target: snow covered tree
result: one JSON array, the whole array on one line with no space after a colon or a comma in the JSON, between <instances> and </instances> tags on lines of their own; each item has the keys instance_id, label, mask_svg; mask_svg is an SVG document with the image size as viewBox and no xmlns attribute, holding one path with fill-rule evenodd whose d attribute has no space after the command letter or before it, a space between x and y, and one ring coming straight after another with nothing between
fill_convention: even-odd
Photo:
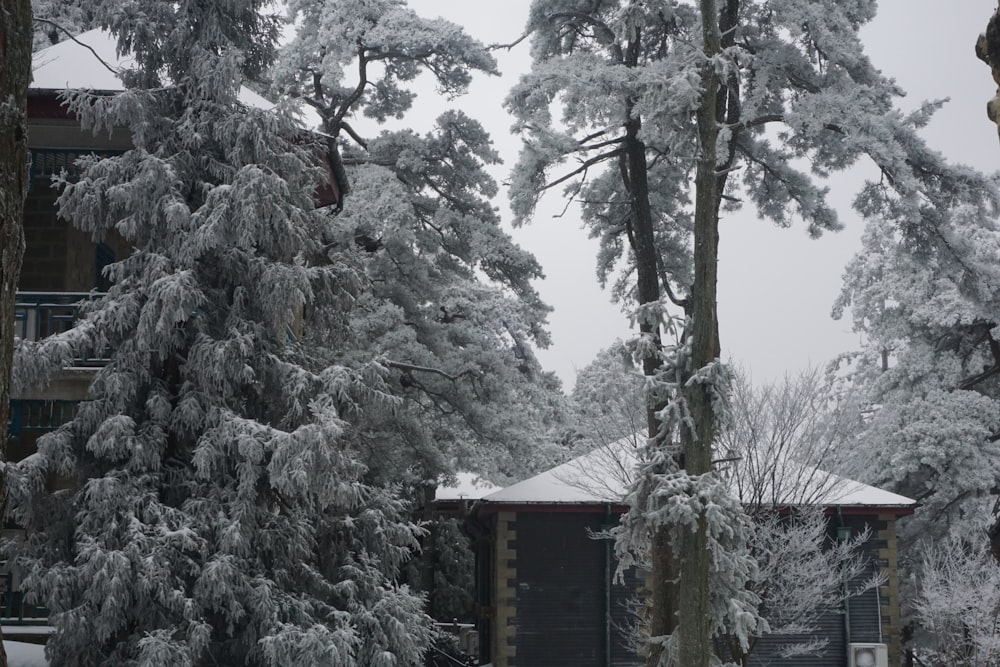
<instances>
[{"instance_id":1,"label":"snow covered tree","mask_svg":"<svg viewBox=\"0 0 1000 667\"><path fill-rule=\"evenodd\" d=\"M31 75L31 46L29 38L31 23L31 6L29 0L1 0L0 5L0 138L0 465L5 465L10 408L16 293L24 246L23 221L24 202L28 192L27 91ZM6 495L6 471L0 471L0 508ZM0 667L7 667L7 658L0 631Z\"/></svg>"},{"instance_id":2,"label":"snow covered tree","mask_svg":"<svg viewBox=\"0 0 1000 667\"><path fill-rule=\"evenodd\" d=\"M112 227L134 247L133 254L108 268L112 287L75 330L19 349L19 381L34 384L87 349L114 349L75 420L39 442L39 452L15 469L11 514L28 531L17 560L28 572L25 583L50 609L57 632L49 648L57 664L417 664L430 636L422 600L396 581L399 568L417 547L422 532L407 519L415 491L464 464L512 476L531 464L538 424L554 417L556 382L538 368L529 345L544 342L544 308L530 284L539 267L502 232L488 199L496 189L481 167L496 158L481 127L457 111L443 115L432 133L388 132L341 155L342 121L358 109L405 109L411 100L396 83L412 79L419 59L461 91L476 57L462 55L464 48L485 55L453 25L431 21L433 55L375 43L371 60L386 79L369 95L367 79L310 133L287 103L266 110L244 102L243 84L261 88L267 78L307 101L286 68L271 69L280 20L261 3L248 0L220 5L92 4L94 15L136 59L136 69L121 73L128 90L112 97L73 94L70 104L88 129L129 128L135 148L118 157L87 162L79 182L63 184L60 213L98 237ZM334 90L352 49L370 38L407 40L423 32L398 2L367 15L362 3L330 3L302 25L325 27L315 54ZM337 209L313 210L318 186L338 202ZM324 90L318 75L309 94ZM367 34L370 22L390 22Z\"/></svg>"},{"instance_id":3,"label":"snow covered tree","mask_svg":"<svg viewBox=\"0 0 1000 667\"><path fill-rule=\"evenodd\" d=\"M569 427L572 432L568 437L575 451L587 451L628 440L637 451L644 442L646 422L645 395L645 380L640 366L636 365L628 346L619 340L597 354L594 360L577 373L576 381L569 398Z\"/></svg>"},{"instance_id":4,"label":"snow covered tree","mask_svg":"<svg viewBox=\"0 0 1000 667\"><path fill-rule=\"evenodd\" d=\"M829 539L829 520L821 504L841 479L827 472L838 464L838 447L855 426L857 414L851 401L836 400L825 378L816 370L755 387L747 375L737 372L731 389L729 417L718 436L716 455L722 476L741 501L752 522L746 526L746 547L757 566L751 569L744 585L757 596L757 612L763 621L742 644L737 636L716 637L728 650L730 660L748 665L762 637L776 635L778 654L787 658L823 653L828 642L819 636L817 623L824 614L840 609L845 597L857 596L882 580L872 572L873 563L862 555L862 547L872 534L867 530L842 543ZM642 450L643 378L622 344L603 351L593 363L580 371L570 404L577 421L591 436L581 438L576 447L589 448L588 465L573 470L573 484L589 493L611 499L635 481L636 464ZM629 425L640 434L623 435ZM844 578L857 583L844 590Z\"/></svg>"},{"instance_id":5,"label":"snow covered tree","mask_svg":"<svg viewBox=\"0 0 1000 667\"><path fill-rule=\"evenodd\" d=\"M916 616L923 630L915 642L921 664L948 665L980 665L995 664L1000 658L1000 640L996 620L1000 610L1000 570L982 540L969 540L953 537L936 544L924 542L920 577L917 587L918 593L913 605Z\"/></svg>"},{"instance_id":6,"label":"snow covered tree","mask_svg":"<svg viewBox=\"0 0 1000 667\"><path fill-rule=\"evenodd\" d=\"M821 655L830 641L819 632L819 623L823 615L841 610L845 600L885 583L885 578L873 571L873 563L863 555L862 546L871 536L871 530L866 530L845 541L833 541L828 537L829 521L823 508L816 506L800 506L788 511L758 508L753 513L753 527L748 544L758 566L748 584L761 600L759 612L768 624L767 634L776 635L782 642L776 655L786 659L798 656ZM735 637L729 643L732 656L738 664L746 666L764 632L751 637L744 645ZM845 589L844 581L858 583Z\"/></svg>"},{"instance_id":7,"label":"snow covered tree","mask_svg":"<svg viewBox=\"0 0 1000 667\"><path fill-rule=\"evenodd\" d=\"M390 368L376 357L358 358L350 314L366 280L357 250L323 244L327 215L314 209L314 193L327 176L314 141L285 106L265 110L242 102L241 83L259 80L272 59L281 21L261 2L247 0L225 3L96 3L96 17L135 58L136 68L121 73L127 90L114 96L70 95L70 107L89 129L129 128L135 146L120 156L86 162L79 182L64 183L59 212L98 238L112 227L134 248L131 255L107 268L113 286L70 333L19 346L16 371L21 384L33 384L88 349L114 349L73 421L39 440L37 453L11 469L9 515L27 530L14 553L25 574L24 586L49 608L55 632L47 648L55 665L274 665L305 664L418 665L431 633L420 598L395 581L399 568L417 544L418 529L409 522L397 487L370 483L351 432L351 418L391 417L399 399L390 392Z\"/></svg>"},{"instance_id":8,"label":"snow covered tree","mask_svg":"<svg viewBox=\"0 0 1000 667\"><path fill-rule=\"evenodd\" d=\"M842 294L834 308L835 317L850 312L856 329L864 334L864 346L840 360L847 379L864 392L869 406L864 431L859 433L853 453L861 478L921 501L924 509L903 526L902 540L921 535L944 537L951 531L961 534L988 509L988 498L1000 483L1000 383L1000 348L994 331L1000 317L997 279L1000 196L995 178L949 163L923 146L915 132L926 120L933 105L911 116L900 141L900 152L909 156L907 163L890 172L897 187L895 197L885 183L871 183L857 200L866 222L861 249L847 266Z\"/></svg>"},{"instance_id":9,"label":"snow covered tree","mask_svg":"<svg viewBox=\"0 0 1000 667\"><path fill-rule=\"evenodd\" d=\"M299 0L288 5L298 27L273 74L273 87L302 99L319 115L333 165L347 194L342 211L328 222L323 235L328 247L352 251L360 260L366 288L359 295L349 322L357 340L365 344L351 355L376 356L391 371L386 380L401 402L390 416L361 416L353 435L372 469L392 476L408 470L417 485L428 484L460 467L508 478L526 474L534 461L550 462L539 450L542 431L558 419L560 404L555 378L540 369L531 346L549 344L543 327L547 311L529 281L540 275L540 266L502 231L499 217L490 200L498 189L484 168L499 161L487 134L475 120L455 109L441 114L434 129L423 136L409 130L384 131L366 138L354 119L364 116L380 123L403 116L417 102L413 82L420 73L429 73L441 92L450 98L465 91L473 73L495 74L495 62L487 49L449 21L421 18L399 0L360 2Z\"/></svg>"},{"instance_id":10,"label":"snow covered tree","mask_svg":"<svg viewBox=\"0 0 1000 667\"><path fill-rule=\"evenodd\" d=\"M885 583L875 564L863 556L863 546L872 535L869 529L842 542L830 539L830 519L823 505L844 481L834 473L843 466L841 449L845 441L852 441L861 423L854 394L840 395L837 384L815 369L754 387L747 376L737 371L729 396L729 418L719 432L716 456L723 474L753 520L748 542L757 567L748 585L760 598L759 614L767 621L768 631L752 636L744 648L735 639L729 642L732 658L746 666L765 633L781 643L776 654L786 658L822 654L829 641L818 634L818 623L824 614L841 611L845 600ZM854 582L845 590L844 581Z\"/></svg>"},{"instance_id":11,"label":"snow covered tree","mask_svg":"<svg viewBox=\"0 0 1000 667\"><path fill-rule=\"evenodd\" d=\"M857 398L852 392L841 395L834 384L817 370L808 370L795 375L787 375L782 380L754 386L746 374L738 371L731 386L729 420L719 432L716 455L732 481L733 487L751 514L770 511L776 504L810 505L823 498L839 478L834 475L845 467L844 456L845 442L851 442L863 426Z\"/></svg>"},{"instance_id":12,"label":"snow covered tree","mask_svg":"<svg viewBox=\"0 0 1000 667\"><path fill-rule=\"evenodd\" d=\"M923 161L912 161L921 182L910 197L870 207L862 249L849 264L837 313L850 309L857 329L865 334L863 349L843 357L843 367L868 404L863 429L848 444L858 478L919 500L922 510L900 525L901 551L916 551L920 539L941 542L978 534L1000 555L1000 526L993 496L1000 487L1000 350L994 330L1000 319L997 279L1000 196L993 180L928 153ZM902 578L909 600L917 597L927 561L911 558L900 563L909 576ZM978 531L993 508L994 522L988 532ZM910 617L920 625L926 618L917 613Z\"/></svg>"},{"instance_id":13,"label":"snow covered tree","mask_svg":"<svg viewBox=\"0 0 1000 667\"><path fill-rule=\"evenodd\" d=\"M97 26L93 0L33 0L32 5L35 18L33 25L33 50L37 51L70 38Z\"/></svg>"},{"instance_id":14,"label":"snow covered tree","mask_svg":"<svg viewBox=\"0 0 1000 667\"><path fill-rule=\"evenodd\" d=\"M976 175L941 180L942 161L926 148L916 133L935 107L929 104L907 117L894 109L894 100L902 92L865 57L857 31L876 14L876 1L736 0L646 3L627 0L537 0L532 7L528 29L534 35L534 68L511 93L510 106L527 141L513 179L514 211L525 220L544 191L565 183L567 196L580 202L584 219L602 240L600 268L608 276L616 265L624 268L614 292L636 308L647 373L670 395L653 400L649 435L656 436L658 419L669 417L678 425L678 444L668 451L653 437L661 465L676 461L698 480L711 469L711 450L718 414L714 411L722 392L715 304L715 275L719 212L749 200L760 215L784 226L800 218L815 236L841 225L826 199L822 177L868 157L882 177L865 188L856 202L861 212L888 211L907 233L934 244L939 238L935 213L984 185ZM681 664L704 666L710 653L705 626L695 619L707 619L703 523L699 523L679 554L681 598L687 606L680 615ZM671 558L654 559L653 636L672 633L676 617L670 604ZM659 318L672 304L687 318L677 346L660 345ZM562 118L553 119L552 108L562 108ZM654 648L647 664L659 662Z\"/></svg>"}]
</instances>

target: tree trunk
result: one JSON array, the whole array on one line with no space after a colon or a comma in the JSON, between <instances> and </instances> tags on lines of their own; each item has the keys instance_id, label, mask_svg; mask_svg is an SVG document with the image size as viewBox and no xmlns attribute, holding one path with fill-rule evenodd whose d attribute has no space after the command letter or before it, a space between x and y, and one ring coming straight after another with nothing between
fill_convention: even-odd
<instances>
[{"instance_id":1,"label":"tree trunk","mask_svg":"<svg viewBox=\"0 0 1000 667\"><path fill-rule=\"evenodd\" d=\"M996 94L987 104L987 117L996 124L1000 134L1000 2L998 2L998 8L991 17L984 32L979 37L975 46L976 55L991 68L994 81L997 86Z\"/></svg>"},{"instance_id":2,"label":"tree trunk","mask_svg":"<svg viewBox=\"0 0 1000 667\"><path fill-rule=\"evenodd\" d=\"M19 274L24 247L24 240L22 224L24 203L28 186L28 170L26 102L31 70L31 0L0 0L0 461L6 461L6 447L10 414L10 395L14 326L14 307ZM0 471L0 517L3 513L6 476ZM0 641L0 667L7 667L6 654Z\"/></svg>"},{"instance_id":3,"label":"tree trunk","mask_svg":"<svg viewBox=\"0 0 1000 667\"><path fill-rule=\"evenodd\" d=\"M720 353L717 312L718 212L719 199L718 162L717 157L719 80L713 59L721 50L718 16L715 0L700 0L706 63L702 73L703 98L697 112L697 125L700 147L695 179L694 264L695 271L691 305L692 369L695 373L718 358ZM712 653L706 521L704 515L699 518L697 531L683 530L680 554L678 660L683 667L708 667ZM710 471L715 421L709 385L703 383L694 383L685 391L694 429L682 429L685 469L689 475L700 475Z\"/></svg>"},{"instance_id":4,"label":"tree trunk","mask_svg":"<svg viewBox=\"0 0 1000 667\"><path fill-rule=\"evenodd\" d=\"M621 168L625 186L630 198L629 240L635 257L637 278L636 299L640 307L659 303L661 296L658 267L658 256L655 240L653 215L650 203L646 146L638 136L642 126L641 117L634 113L632 101L626 103L627 116ZM651 587L649 605L649 631L651 636L665 636L673 632L677 622L677 562L670 545L670 530L660 526L652 535L650 573ZM656 350L661 348L660 319L646 316L639 319L640 334L651 339ZM660 421L656 414L664 407L649 398L646 405L647 435L651 440L660 437ZM641 34L638 29L630 40L624 54L624 64L629 67L637 67L641 44ZM656 375L662 363L658 356L648 356L643 359L643 373L647 376ZM660 644L650 644L645 661L646 667L654 667L659 664L662 651Z\"/></svg>"},{"instance_id":5,"label":"tree trunk","mask_svg":"<svg viewBox=\"0 0 1000 667\"><path fill-rule=\"evenodd\" d=\"M624 157L631 204L631 241L637 269L637 300L639 306L659 303L660 293L657 265L658 261L649 196L645 144L637 137L642 122L631 114L626 124L625 151ZM670 635L677 624L676 589L677 570L675 558L670 545L670 532L668 527L657 527L652 536L649 630L652 637ZM646 405L647 435L651 440L660 437L660 422L656 414L662 407L649 398ZM641 317L639 323L640 334L652 339L657 350L661 345L659 321L648 317ZM643 371L646 376L654 376L662 365L659 356L648 356L643 359ZM661 644L651 644L646 657L646 667L655 667L660 662Z\"/></svg>"}]
</instances>

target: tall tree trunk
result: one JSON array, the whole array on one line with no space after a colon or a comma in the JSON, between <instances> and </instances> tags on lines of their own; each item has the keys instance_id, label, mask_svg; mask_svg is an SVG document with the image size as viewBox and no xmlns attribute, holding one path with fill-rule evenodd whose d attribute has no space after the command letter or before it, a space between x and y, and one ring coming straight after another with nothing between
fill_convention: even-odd
<instances>
[{"instance_id":1,"label":"tall tree trunk","mask_svg":"<svg viewBox=\"0 0 1000 667\"><path fill-rule=\"evenodd\" d=\"M692 367L695 372L717 359L720 353L717 312L717 287L719 186L717 157L719 78L716 72L714 59L721 51L719 24L715 0L700 0L706 61L702 74L703 97L697 112L697 125L700 147L695 179L694 261L695 272L691 306ZM680 554L678 660L683 667L708 667L711 654L711 638L708 543L705 516L701 515L695 531L683 530ZM710 471L715 420L709 385L703 383L694 383L685 391L694 429L682 428L685 470L691 475L700 475Z\"/></svg>"},{"instance_id":2,"label":"tall tree trunk","mask_svg":"<svg viewBox=\"0 0 1000 667\"><path fill-rule=\"evenodd\" d=\"M649 193L646 146L639 136L642 124L640 116L634 112L632 100L626 103L627 116L621 168L624 183L630 198L629 241L635 257L637 278L636 298L640 307L659 303L661 296L658 267L658 255L655 242L654 225ZM649 629L651 636L664 636L672 633L677 623L677 563L670 545L669 528L659 527L652 534L651 555ZM646 405L647 435L651 440L661 437L658 413L664 406L649 398ZM651 339L656 350L661 348L660 319L644 316L639 319L640 334ZM623 55L626 67L637 67L641 47L641 33L638 29L630 40ZM643 373L647 376L656 375L662 363L659 356L646 356L643 360ZM660 644L651 644L646 655L646 667L654 667L659 664L662 649Z\"/></svg>"},{"instance_id":3,"label":"tall tree trunk","mask_svg":"<svg viewBox=\"0 0 1000 667\"><path fill-rule=\"evenodd\" d=\"M10 394L14 325L14 307L19 274L24 247L22 220L28 180L26 101L31 69L31 0L0 0L0 461L6 461L6 447L10 414ZM6 482L5 474L0 471L0 517L3 513ZM0 667L7 667L7 657L0 640Z\"/></svg>"},{"instance_id":4,"label":"tall tree trunk","mask_svg":"<svg viewBox=\"0 0 1000 667\"><path fill-rule=\"evenodd\" d=\"M657 267L658 263L647 177L646 146L638 137L642 121L631 114L626 126L624 165L631 202L631 240L637 268L637 298L639 306L659 303L660 291ZM677 568L675 558L671 548L669 528L661 526L653 530L651 555L649 632L653 637L672 634L677 622L676 591ZM663 407L650 398L646 404L647 436L651 439L661 438L658 412ZM661 344L659 320L643 316L638 323L641 335L652 339L655 349L659 349ZM662 365L659 356L648 356L643 359L643 371L646 376L654 376ZM646 657L646 667L655 667L660 662L661 644L651 644Z\"/></svg>"},{"instance_id":5,"label":"tall tree trunk","mask_svg":"<svg viewBox=\"0 0 1000 667\"><path fill-rule=\"evenodd\" d=\"M634 251L636 256L638 289L638 300L641 305L658 303L660 299L656 252L646 173L645 145L635 137L641 125L637 119L627 123L626 147L633 187L633 221L635 237ZM677 625L677 563L670 541L669 527L658 526L651 535L649 632L653 637L670 635ZM650 439L663 438L657 413L663 408L650 397L646 405L647 435ZM641 335L652 337L657 350L661 345L659 321L643 317L639 323ZM662 648L662 644L650 644L646 657L646 667L654 667L659 664ZM659 357L648 356L642 360L645 376L654 376L662 365ZM666 446L663 441L657 446Z\"/></svg>"}]
</instances>

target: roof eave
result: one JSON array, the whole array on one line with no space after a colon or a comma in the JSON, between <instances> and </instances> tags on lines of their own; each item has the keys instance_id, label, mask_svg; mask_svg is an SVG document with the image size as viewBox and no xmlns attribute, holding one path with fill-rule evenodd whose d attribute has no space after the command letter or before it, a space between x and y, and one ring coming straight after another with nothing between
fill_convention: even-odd
<instances>
[{"instance_id":1,"label":"roof eave","mask_svg":"<svg viewBox=\"0 0 1000 667\"><path fill-rule=\"evenodd\" d=\"M476 503L480 511L488 513L503 511L543 511L566 512L585 512L604 508L609 505L614 509L625 511L630 507L624 501L607 501L595 500L567 502L563 501L528 500L499 500L481 499ZM912 515L916 509L916 505L893 504L889 505L867 504L842 504L834 503L826 504L820 503L816 505L830 511L835 510L850 514L892 514L898 516Z\"/></svg>"}]
</instances>

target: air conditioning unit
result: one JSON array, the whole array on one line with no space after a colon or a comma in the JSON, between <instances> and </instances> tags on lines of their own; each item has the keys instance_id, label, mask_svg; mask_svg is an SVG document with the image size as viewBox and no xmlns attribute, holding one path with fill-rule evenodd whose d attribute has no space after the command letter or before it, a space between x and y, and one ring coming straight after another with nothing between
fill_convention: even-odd
<instances>
[{"instance_id":1,"label":"air conditioning unit","mask_svg":"<svg viewBox=\"0 0 1000 667\"><path fill-rule=\"evenodd\" d=\"M459 644L462 651L466 656L471 656L478 657L479 653L479 633L473 628L463 627L459 633Z\"/></svg>"},{"instance_id":2,"label":"air conditioning unit","mask_svg":"<svg viewBox=\"0 0 1000 667\"><path fill-rule=\"evenodd\" d=\"M889 667L887 645L878 643L852 643L848 645L848 659L849 667Z\"/></svg>"}]
</instances>

